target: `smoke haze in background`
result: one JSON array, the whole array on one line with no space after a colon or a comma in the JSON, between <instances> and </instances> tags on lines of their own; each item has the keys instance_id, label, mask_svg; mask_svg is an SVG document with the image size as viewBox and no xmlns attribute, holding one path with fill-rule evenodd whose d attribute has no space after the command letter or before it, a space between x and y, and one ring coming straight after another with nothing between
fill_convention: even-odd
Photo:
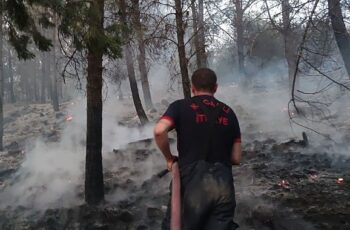
<instances>
[{"instance_id":1,"label":"smoke haze in background","mask_svg":"<svg viewBox=\"0 0 350 230\"><path fill-rule=\"evenodd\" d=\"M27 207L39 209L74 206L83 202L84 167L85 159L86 111L85 97L80 97L72 101L67 114L73 115L73 121L67 122L61 136L61 140L57 143L46 143L38 138L33 148L26 152L26 157L21 167L15 174L9 185L0 195L1 207L22 205ZM243 137L248 133L257 133L255 139L262 139L273 138L279 141L287 140L291 138L301 138L301 132L306 129L293 125L291 129L287 107L290 95L286 82L280 83L286 80L286 70L280 63L264 69L255 77L251 88L247 88L235 83L235 75L223 76L218 75L219 79L233 79L228 83L221 83L216 97L234 108L240 121ZM165 163L160 153L156 150L146 161L136 162L126 153L119 157L112 154L112 150L121 148L130 142L153 137L153 122L142 128L128 128L117 123L126 116L136 117L132 101L128 98L124 101L118 101L116 95L109 93L104 103L103 126L103 154L105 170L117 171L121 168L137 169L143 174L134 174L127 172L119 175L127 179L132 179L136 184L140 184L165 167ZM182 91L169 91L169 72L163 65L154 65L149 72L152 96L154 104L158 104L164 99L171 101L182 98ZM340 113L338 116L346 120L350 110L349 100L344 96L333 105L332 111ZM128 196L128 191L121 189L117 189L108 193L107 199L113 201L123 199ZM343 134L335 131L330 134L341 139ZM311 135L317 143L323 139L317 135ZM168 183L163 182L157 189L166 189ZM305 84L303 90L311 89L313 85ZM337 146L337 151L346 152L341 146ZM125 94L129 94L129 88L124 90ZM316 123L308 125L314 128ZM319 125L322 130L328 130ZM159 111L160 114L165 111Z\"/></svg>"},{"instance_id":2,"label":"smoke haze in background","mask_svg":"<svg viewBox=\"0 0 350 230\"><path fill-rule=\"evenodd\" d=\"M86 107L85 98L80 98L73 101L68 110L68 115L73 117L72 121L66 123L61 136L61 140L57 143L46 143L40 139L35 142L34 147L26 151L25 159L19 170L15 174L11 180L10 184L0 195L1 207L22 205L27 207L41 209L73 206L79 204L83 201L83 191L85 160L86 115ZM103 157L108 159L113 149L121 147L129 142L152 137L152 125L140 129L123 127L118 125L118 118L132 112L133 107L129 105L124 107L119 105L117 99L108 99L104 105L103 130ZM132 162L114 162L114 167L132 167Z\"/></svg>"},{"instance_id":3,"label":"smoke haze in background","mask_svg":"<svg viewBox=\"0 0 350 230\"><path fill-rule=\"evenodd\" d=\"M72 101L66 114L72 116L73 120L66 123L61 136L61 140L57 143L46 143L40 138L36 140L33 147L28 147L26 151L26 156L24 161L20 168L10 181L10 185L0 194L0 201L2 207L10 206L15 207L20 205L37 209L45 209L49 208L74 206L83 202L83 186L84 180L85 158L86 118L86 99L80 95L83 93L71 93L78 97ZM124 88L126 99L125 101L118 101L117 96L109 92L117 91L109 84L107 96L104 101L103 116L103 151L104 165L106 170L116 170L123 167L132 168L137 168L144 173L135 177L128 175L123 175L140 183L148 179L166 166L159 152L155 153L148 161L138 165L127 154L122 161L111 162L116 159L111 152L115 149L123 148L127 143L149 138L153 138L153 123L141 128L130 128L117 124L121 119L129 116L137 119L132 101L129 99L130 92ZM152 85L153 99L156 103L166 98L161 95L167 95L169 78L166 69L159 67L151 69L152 76L150 80ZM119 190L120 194L115 194L120 198L123 191ZM116 197L110 197L111 200L116 200Z\"/></svg>"}]
</instances>

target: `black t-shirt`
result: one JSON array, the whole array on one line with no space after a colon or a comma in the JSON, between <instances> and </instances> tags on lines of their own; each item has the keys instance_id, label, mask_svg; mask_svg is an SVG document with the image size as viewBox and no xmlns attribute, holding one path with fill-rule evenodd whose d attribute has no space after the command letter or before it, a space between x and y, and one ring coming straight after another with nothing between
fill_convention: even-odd
<instances>
[{"instance_id":1,"label":"black t-shirt","mask_svg":"<svg viewBox=\"0 0 350 230\"><path fill-rule=\"evenodd\" d=\"M210 162L222 162L226 164L230 164L230 158L232 147L234 142L241 142L241 136L239 124L236 116L233 110L228 106L211 96L204 95L202 96L196 96L196 101L201 101L203 105L208 107L209 111L218 106L222 108L216 120L214 127L211 130L206 116L194 99L184 99L173 102L169 107L161 119L166 119L172 122L172 126L176 129L180 166L189 164L196 161L203 159L208 147L208 132L212 132L211 146L211 150L206 160Z\"/></svg>"}]
</instances>

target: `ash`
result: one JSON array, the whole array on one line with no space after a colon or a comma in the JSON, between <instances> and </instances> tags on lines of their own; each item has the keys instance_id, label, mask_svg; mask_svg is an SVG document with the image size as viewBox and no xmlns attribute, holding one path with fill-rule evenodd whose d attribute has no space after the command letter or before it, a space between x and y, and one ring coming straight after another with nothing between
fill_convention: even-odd
<instances>
[{"instance_id":1,"label":"ash","mask_svg":"<svg viewBox=\"0 0 350 230\"><path fill-rule=\"evenodd\" d=\"M5 115L6 151L0 154L0 229L133 229L138 230L159 229L169 197L170 174L160 179L156 174L166 166L151 137L151 126L142 131L147 134L133 135L133 140L128 138L113 147L110 141L104 149L104 171L106 202L98 207L90 207L84 204L83 190L84 150L83 130L71 140L76 144L74 151L70 148L65 150L78 153L72 166L65 164L59 165L58 169L47 176L47 169L33 171L29 166L28 159L34 156L30 153L39 149L35 144L35 138L42 140L48 145L61 146L56 144L61 143L73 125L76 130L75 122L77 114L72 115L70 108L71 102L63 106L65 112L55 114L49 105L18 106L7 110ZM331 229L350 229L350 158L345 154L339 153L328 141L312 142L312 135L309 141L302 137L301 133L293 139L281 140L279 131L276 136L270 131L261 131L262 127L253 122L254 113L236 104L234 107L245 131L244 160L241 166L233 168L235 182L237 206L234 220L240 225L240 229L276 230ZM119 138L133 132L138 123L133 112L128 111L118 117ZM155 121L170 103L164 100L156 106L156 110L148 111L148 115ZM39 157L50 155L48 150ZM116 137L115 133L107 129L110 135ZM55 186L49 183L57 178ZM57 158L47 158L54 163ZM171 148L175 148L176 144L174 140ZM60 157L59 153L55 153L54 157ZM70 159L70 155L60 155ZM26 181L34 182L26 186ZM126 102L129 108L132 102ZM37 182L41 178L42 183Z\"/></svg>"}]
</instances>

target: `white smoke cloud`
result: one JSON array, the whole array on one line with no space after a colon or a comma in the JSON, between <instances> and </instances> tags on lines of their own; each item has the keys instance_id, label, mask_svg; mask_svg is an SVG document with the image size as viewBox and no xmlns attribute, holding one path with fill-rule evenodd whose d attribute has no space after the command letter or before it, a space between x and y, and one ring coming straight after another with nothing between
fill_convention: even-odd
<instances>
[{"instance_id":1,"label":"white smoke cloud","mask_svg":"<svg viewBox=\"0 0 350 230\"><path fill-rule=\"evenodd\" d=\"M66 122L66 126L62 132L61 139L58 143L47 143L39 138L33 147L27 149L25 160L5 189L0 194L1 207L22 205L33 208L41 209L72 206L83 202L84 165L85 161L86 111L85 97L74 100L74 104L69 107L68 114L73 115L73 121ZM278 69L272 67L259 74L262 80L253 82L256 86L254 90L245 88L233 83L220 85L216 97L234 108L240 121L243 137L248 136L253 139L261 139L274 138L279 141L291 138L301 138L301 131L306 130L294 125L291 129L288 113L286 109L290 97L290 93L287 88L276 81L276 79L284 79L285 73L279 65ZM134 107L131 100L119 101L115 95L110 94L104 103L103 126L103 149L104 167L106 171L117 172L124 168L125 172L117 176L120 181L128 179L139 185L165 167L165 163L160 153L156 150L155 146L151 146L152 152L144 161L136 161L128 151L115 154L111 150L125 147L127 143L152 137L153 124L140 128L130 128L117 124L124 116L136 116ZM171 102L170 98L181 98L181 92L168 93L169 72L164 67L154 66L150 72L150 79L153 99L155 104L159 103L162 99L167 99ZM344 98L334 105L334 110L338 110L341 117L346 121L350 106L344 107L348 100ZM108 193L107 200L114 201L126 198L129 191L120 188ZM166 191L168 183L165 179L157 189ZM234 78L234 76L227 76L226 78Z\"/></svg>"}]
</instances>

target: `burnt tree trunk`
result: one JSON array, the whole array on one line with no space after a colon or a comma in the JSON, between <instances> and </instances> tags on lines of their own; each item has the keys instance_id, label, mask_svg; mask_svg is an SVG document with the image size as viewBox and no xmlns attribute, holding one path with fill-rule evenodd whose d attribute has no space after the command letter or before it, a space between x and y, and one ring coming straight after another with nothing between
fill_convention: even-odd
<instances>
[{"instance_id":1,"label":"burnt tree trunk","mask_svg":"<svg viewBox=\"0 0 350 230\"><path fill-rule=\"evenodd\" d=\"M87 87L87 122L86 145L85 186L85 201L90 205L96 205L100 203L104 200L104 186L103 177L102 154L102 85L103 81L102 77L103 69L102 65L103 59L103 48L97 45L99 41L98 42L97 34L103 34L104 32L103 26L104 20L104 0L96 0L91 2L91 10L96 10L95 14L91 14L88 20L91 36L88 46Z\"/></svg>"},{"instance_id":2,"label":"burnt tree trunk","mask_svg":"<svg viewBox=\"0 0 350 230\"><path fill-rule=\"evenodd\" d=\"M4 132L3 127L3 105L4 87L4 77L3 54L3 15L1 10L0 13L0 151L4 150L3 149L3 136ZM2 4L2 0L0 3Z\"/></svg>"},{"instance_id":3,"label":"burnt tree trunk","mask_svg":"<svg viewBox=\"0 0 350 230\"><path fill-rule=\"evenodd\" d=\"M132 48L129 42L124 46L124 51L125 59L127 67L128 74L130 86L135 107L136 111L142 125L146 124L148 121L148 119L143 107L141 101L139 94L138 89L133 62L132 52ZM128 24L126 9L126 4L125 0L120 0L119 3L120 3L121 17L121 21L126 27ZM129 38L129 34L125 29L123 35L125 38Z\"/></svg>"},{"instance_id":4,"label":"burnt tree trunk","mask_svg":"<svg viewBox=\"0 0 350 230\"><path fill-rule=\"evenodd\" d=\"M40 91L39 87L40 87L38 83L39 77L40 75L41 77L40 70L40 63L36 63L35 68L34 66L35 72L35 74L33 80L32 80L34 92L34 101L35 103L39 102L40 96Z\"/></svg>"},{"instance_id":5,"label":"burnt tree trunk","mask_svg":"<svg viewBox=\"0 0 350 230\"><path fill-rule=\"evenodd\" d=\"M124 51L127 68L130 86L132 94L133 100L137 114L139 118L142 125L147 124L148 120L147 116L143 108L139 94L138 89L137 83L135 75L135 70L134 70L132 53L130 44L125 46L127 47L124 47Z\"/></svg>"},{"instance_id":6,"label":"burnt tree trunk","mask_svg":"<svg viewBox=\"0 0 350 230\"><path fill-rule=\"evenodd\" d=\"M46 101L46 89L47 81L46 83L47 71L47 67L46 63L47 61L47 57L46 52L43 52L41 55L42 58L41 63L41 79L40 83L41 83L40 97L40 101L41 103L45 103Z\"/></svg>"},{"instance_id":7,"label":"burnt tree trunk","mask_svg":"<svg viewBox=\"0 0 350 230\"><path fill-rule=\"evenodd\" d=\"M198 66L199 68L203 67L207 67L207 60L206 47L205 42L206 42L205 38L205 34L204 15L204 4L203 0L198 0L198 33L199 49L199 53L200 65Z\"/></svg>"},{"instance_id":8,"label":"burnt tree trunk","mask_svg":"<svg viewBox=\"0 0 350 230\"><path fill-rule=\"evenodd\" d=\"M176 20L177 40L178 40L177 44L180 66L181 73L182 79L183 93L185 98L190 98L191 96L191 88L189 76L188 71L188 61L186 57L186 52L184 39L185 33L185 26L183 21L182 0L175 0Z\"/></svg>"},{"instance_id":9,"label":"burnt tree trunk","mask_svg":"<svg viewBox=\"0 0 350 230\"><path fill-rule=\"evenodd\" d=\"M8 48L8 66L9 72L8 70L9 78L9 83L8 87L9 93L9 98L11 103L15 103L16 101L16 99L14 91L14 79L13 72L12 57L12 53L10 48Z\"/></svg>"},{"instance_id":10,"label":"burnt tree trunk","mask_svg":"<svg viewBox=\"0 0 350 230\"><path fill-rule=\"evenodd\" d=\"M245 66L244 61L245 63L244 48L244 38L243 19L243 13L244 15L242 4L242 0L236 0L234 1L235 7L235 16L234 25L236 29L236 42L238 58L238 65L239 71L244 77L246 72L245 70Z\"/></svg>"},{"instance_id":11,"label":"burnt tree trunk","mask_svg":"<svg viewBox=\"0 0 350 230\"><path fill-rule=\"evenodd\" d=\"M52 67L51 69L52 60L51 51L49 54L49 51L46 55L47 58L45 60L46 63L47 77L46 81L47 85L47 97L50 101L52 105Z\"/></svg>"},{"instance_id":12,"label":"burnt tree trunk","mask_svg":"<svg viewBox=\"0 0 350 230\"><path fill-rule=\"evenodd\" d=\"M196 0L192 0L191 2L191 6L193 23L193 33L194 33L193 37L196 56L196 60L197 68L206 67L207 67L207 57L205 47L205 40L204 19L204 10L203 1L199 0L198 7L198 12L197 9Z\"/></svg>"},{"instance_id":13,"label":"burnt tree trunk","mask_svg":"<svg viewBox=\"0 0 350 230\"><path fill-rule=\"evenodd\" d=\"M349 77L350 77L350 36L346 29L346 28L343 17L340 2L340 0L328 0L328 8L329 16L331 20L332 26L334 33L335 39L337 43Z\"/></svg>"},{"instance_id":14,"label":"burnt tree trunk","mask_svg":"<svg viewBox=\"0 0 350 230\"><path fill-rule=\"evenodd\" d=\"M196 56L196 62L197 68L199 68L201 67L201 63L200 52L199 53L200 47L198 33L198 17L196 5L196 0L192 0L191 3L192 17L193 21L192 28L193 26L193 31L194 35L193 36L193 40Z\"/></svg>"},{"instance_id":15,"label":"burnt tree trunk","mask_svg":"<svg viewBox=\"0 0 350 230\"><path fill-rule=\"evenodd\" d=\"M56 50L58 46L58 41L57 43L58 35L58 23L57 16L55 16L55 25L56 25L53 32L53 40L52 59L52 87L51 98L53 107L55 112L59 111L59 105L58 86L57 82L58 78L57 72L56 53L57 52Z\"/></svg>"},{"instance_id":16,"label":"burnt tree trunk","mask_svg":"<svg viewBox=\"0 0 350 230\"><path fill-rule=\"evenodd\" d=\"M292 9L290 5L289 0L282 0L282 17L283 25L282 32L284 39L284 45L285 57L287 61L288 67L289 85L291 88L296 69L297 53L297 44L296 37L292 29L291 24L290 13Z\"/></svg>"},{"instance_id":17,"label":"burnt tree trunk","mask_svg":"<svg viewBox=\"0 0 350 230\"><path fill-rule=\"evenodd\" d=\"M146 65L146 51L144 39L144 34L141 22L141 20L140 5L139 7L140 1L138 0L132 0L133 8L134 12L133 13L133 22L137 38L139 53L138 58L138 62L141 79L142 88L145 102L146 106L148 109L153 108L153 105L151 95L149 82L148 77L148 73Z\"/></svg>"}]
</instances>

